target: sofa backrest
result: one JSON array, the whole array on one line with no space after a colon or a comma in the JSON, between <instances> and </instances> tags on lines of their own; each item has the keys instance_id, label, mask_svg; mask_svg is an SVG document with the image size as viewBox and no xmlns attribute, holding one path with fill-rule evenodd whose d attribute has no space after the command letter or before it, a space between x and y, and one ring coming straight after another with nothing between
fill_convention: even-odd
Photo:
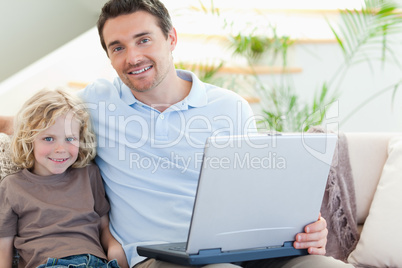
<instances>
[{"instance_id":1,"label":"sofa backrest","mask_svg":"<svg viewBox=\"0 0 402 268\"><path fill-rule=\"evenodd\" d=\"M19 169L12 161L11 156L10 145L11 139L9 138L11 137L6 134L2 133L0 133L0 180L1 180L6 176L13 173L17 172Z\"/></svg>"},{"instance_id":2,"label":"sofa backrest","mask_svg":"<svg viewBox=\"0 0 402 268\"><path fill-rule=\"evenodd\" d=\"M349 154L353 177L355 185L358 223L363 224L368 215L371 204L379 181L381 176L382 170L388 156L388 143L390 138L401 133L392 133L366 132L362 133L354 132L345 133L348 142Z\"/></svg>"}]
</instances>

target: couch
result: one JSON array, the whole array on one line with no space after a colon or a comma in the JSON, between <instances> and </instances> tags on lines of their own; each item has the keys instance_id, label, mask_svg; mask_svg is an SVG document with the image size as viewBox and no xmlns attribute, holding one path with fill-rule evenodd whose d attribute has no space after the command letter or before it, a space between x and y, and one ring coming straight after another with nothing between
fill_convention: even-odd
<instances>
[{"instance_id":1,"label":"couch","mask_svg":"<svg viewBox=\"0 0 402 268\"><path fill-rule=\"evenodd\" d=\"M402 240L402 231L400 227L402 220L402 133L345 133L348 143L350 163L355 187L356 204L357 212L357 220L360 237L355 249L350 253L347 260L357 267L402 267L402 248L400 244Z\"/></svg>"},{"instance_id":2,"label":"couch","mask_svg":"<svg viewBox=\"0 0 402 268\"><path fill-rule=\"evenodd\" d=\"M352 250L347 255L345 260L357 267L402 267L402 252L399 244L402 239L402 232L399 227L402 221L402 133L343 133L347 141L347 148L352 177L346 179L353 180L354 190L351 194L355 195L357 227L360 237L353 246ZM0 162L5 164L0 165L0 178L15 170L7 159L9 136L0 133Z\"/></svg>"}]
</instances>

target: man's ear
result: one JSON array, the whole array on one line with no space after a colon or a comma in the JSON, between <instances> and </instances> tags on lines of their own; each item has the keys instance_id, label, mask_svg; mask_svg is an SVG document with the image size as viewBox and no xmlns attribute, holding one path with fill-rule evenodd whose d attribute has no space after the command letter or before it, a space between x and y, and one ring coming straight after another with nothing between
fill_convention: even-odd
<instances>
[{"instance_id":1,"label":"man's ear","mask_svg":"<svg viewBox=\"0 0 402 268\"><path fill-rule=\"evenodd\" d=\"M173 51L174 50L177 44L177 33L175 28L174 27L169 31L168 38L169 43L170 41L171 51Z\"/></svg>"}]
</instances>

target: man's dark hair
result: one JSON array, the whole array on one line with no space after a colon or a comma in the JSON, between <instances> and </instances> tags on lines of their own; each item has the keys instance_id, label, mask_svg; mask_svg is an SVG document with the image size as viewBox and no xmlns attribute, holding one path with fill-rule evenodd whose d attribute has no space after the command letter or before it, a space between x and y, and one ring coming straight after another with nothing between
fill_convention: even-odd
<instances>
[{"instance_id":1,"label":"man's dark hair","mask_svg":"<svg viewBox=\"0 0 402 268\"><path fill-rule=\"evenodd\" d=\"M109 0L103 7L97 23L98 32L100 37L101 45L107 53L107 48L105 42L103 34L103 29L106 22L109 19L115 18L121 15L126 15L131 14L138 11L143 11L147 12L156 17L158 21L158 25L162 31L166 38L168 38L169 31L173 28L171 18L168 11L164 5L158 0Z\"/></svg>"}]
</instances>

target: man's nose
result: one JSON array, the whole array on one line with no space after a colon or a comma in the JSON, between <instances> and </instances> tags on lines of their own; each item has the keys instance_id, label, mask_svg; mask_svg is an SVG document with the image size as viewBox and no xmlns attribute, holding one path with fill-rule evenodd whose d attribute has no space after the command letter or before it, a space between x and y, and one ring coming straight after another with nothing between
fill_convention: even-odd
<instances>
[{"instance_id":1,"label":"man's nose","mask_svg":"<svg viewBox=\"0 0 402 268\"><path fill-rule=\"evenodd\" d=\"M141 56L138 50L139 49L131 48L127 48L126 61L127 64L134 65L139 64L137 63L141 62Z\"/></svg>"}]
</instances>

